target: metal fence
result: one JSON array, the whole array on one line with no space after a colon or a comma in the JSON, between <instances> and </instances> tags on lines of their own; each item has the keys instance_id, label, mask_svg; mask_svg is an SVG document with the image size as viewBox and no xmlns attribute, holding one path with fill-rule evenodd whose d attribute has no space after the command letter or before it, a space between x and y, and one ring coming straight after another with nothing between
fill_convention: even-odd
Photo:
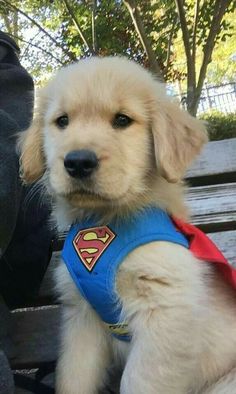
<instances>
[{"instance_id":1,"label":"metal fence","mask_svg":"<svg viewBox=\"0 0 236 394\"><path fill-rule=\"evenodd\" d=\"M223 85L215 86L206 86L202 90L201 96L198 108L198 114L206 112L209 110L217 110L224 113L231 113L236 112L236 82L228 83ZM186 95L182 95L181 101L183 106L185 107Z\"/></svg>"}]
</instances>

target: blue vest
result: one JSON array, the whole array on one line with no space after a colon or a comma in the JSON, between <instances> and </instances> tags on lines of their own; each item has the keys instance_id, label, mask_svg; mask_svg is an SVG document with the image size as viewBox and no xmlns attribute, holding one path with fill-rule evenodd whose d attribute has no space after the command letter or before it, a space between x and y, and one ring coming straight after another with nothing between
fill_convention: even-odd
<instances>
[{"instance_id":1,"label":"blue vest","mask_svg":"<svg viewBox=\"0 0 236 394\"><path fill-rule=\"evenodd\" d=\"M116 291L116 273L120 265L129 252L141 245L155 241L169 241L183 246L188 248L189 244L185 236L176 229L170 217L162 210L154 207L150 207L135 214L127 219L114 221L106 226L100 226L91 218L72 226L67 236L62 253L62 257L75 283L81 294L95 310L110 331L112 335L119 339L126 340L130 340L127 324L123 322L121 313L122 307Z\"/></svg>"}]
</instances>

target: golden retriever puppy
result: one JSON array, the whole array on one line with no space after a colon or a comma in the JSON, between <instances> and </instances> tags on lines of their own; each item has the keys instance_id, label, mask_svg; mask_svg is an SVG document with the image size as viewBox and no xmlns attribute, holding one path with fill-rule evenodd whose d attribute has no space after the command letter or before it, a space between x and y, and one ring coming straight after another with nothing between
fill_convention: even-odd
<instances>
[{"instance_id":1,"label":"golden retriever puppy","mask_svg":"<svg viewBox=\"0 0 236 394\"><path fill-rule=\"evenodd\" d=\"M57 285L64 307L59 360L57 367L56 394L95 394L106 385L108 366L119 365L123 370L120 386L121 394L217 394L236 393L236 307L234 291L211 265L201 261L184 245L164 238L146 239L146 234L151 228L146 219L153 221L156 212L170 221L170 216L187 220L187 210L184 203L182 179L188 166L199 152L207 139L204 126L181 109L166 96L165 89L151 74L135 63L123 58L91 58L69 66L59 71L55 78L41 91L33 122L21 141L21 165L23 179L29 183L41 179L53 199L55 217L59 230L66 229L70 224L75 232L67 242L73 253L73 267L62 262L56 273ZM132 231L135 226L137 231L144 231L144 235L135 234L135 243L125 254L121 244L118 254L109 247ZM103 264L105 279L109 285L104 295L96 282ZM119 311L118 319L103 317L104 313L111 313ZM84 222L92 220L93 224L87 232ZM84 266L82 275L76 273L79 265ZM81 283L84 279L90 283L86 290ZM114 310L105 311L107 304L115 306ZM112 264L121 256L115 270ZM163 226L157 219L153 225ZM99 302L99 314L94 305ZM139 220L147 225L138 226ZM109 254L106 261L100 259Z\"/></svg>"}]
</instances>

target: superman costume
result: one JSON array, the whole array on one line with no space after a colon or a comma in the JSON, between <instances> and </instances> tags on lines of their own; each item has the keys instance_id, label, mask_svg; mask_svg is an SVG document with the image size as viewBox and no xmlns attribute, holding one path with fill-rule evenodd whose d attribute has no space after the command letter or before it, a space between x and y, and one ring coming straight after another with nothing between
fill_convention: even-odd
<instances>
[{"instance_id":1,"label":"superman costume","mask_svg":"<svg viewBox=\"0 0 236 394\"><path fill-rule=\"evenodd\" d=\"M62 253L62 257L75 283L81 294L95 310L107 327L113 336L121 340L130 340L128 325L122 321L122 306L116 292L115 281L118 268L128 253L139 246L154 241L166 241L175 243L189 249L198 258L217 265L226 279L236 288L236 271L229 264L222 254L208 237L197 228L178 219L172 218L164 211L155 207L150 207L135 214L127 219L112 222L106 226L96 226L96 222L91 218L72 226L67 236Z\"/></svg>"}]
</instances>

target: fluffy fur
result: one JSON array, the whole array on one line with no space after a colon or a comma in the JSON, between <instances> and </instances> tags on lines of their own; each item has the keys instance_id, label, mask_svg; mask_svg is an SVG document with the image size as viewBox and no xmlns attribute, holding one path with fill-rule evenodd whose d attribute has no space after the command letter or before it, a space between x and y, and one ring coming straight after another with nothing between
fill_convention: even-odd
<instances>
[{"instance_id":1,"label":"fluffy fur","mask_svg":"<svg viewBox=\"0 0 236 394\"><path fill-rule=\"evenodd\" d=\"M114 216L124 216L149 204L154 204L181 218L187 219L187 212L183 199L183 186L181 181L187 168L207 139L204 126L185 112L167 97L163 86L141 67L123 58L92 58L64 68L56 76L40 93L34 120L21 141L21 163L23 177L27 183L42 178L54 201L54 214L59 229L65 228L75 220L95 212L104 225ZM121 394L223 394L236 392L236 311L235 294L208 265L199 263L188 250L180 246L164 242L152 242L134 250L125 258L117 274L117 290L123 304L123 310L133 335L131 343L123 343L111 337L96 314L78 292L64 264L56 270L57 285L64 306L60 355L57 368L57 394L94 394L106 384L108 367L115 364L123 368L120 389ZM89 149L94 151L99 159L99 167L89 179L82 181L71 178L65 170L63 161L66 154L75 149ZM113 129L112 120L117 113L124 113L133 119L133 123L125 129ZM69 115L69 125L63 130L58 129L54 120L65 113Z\"/></svg>"}]
</instances>

